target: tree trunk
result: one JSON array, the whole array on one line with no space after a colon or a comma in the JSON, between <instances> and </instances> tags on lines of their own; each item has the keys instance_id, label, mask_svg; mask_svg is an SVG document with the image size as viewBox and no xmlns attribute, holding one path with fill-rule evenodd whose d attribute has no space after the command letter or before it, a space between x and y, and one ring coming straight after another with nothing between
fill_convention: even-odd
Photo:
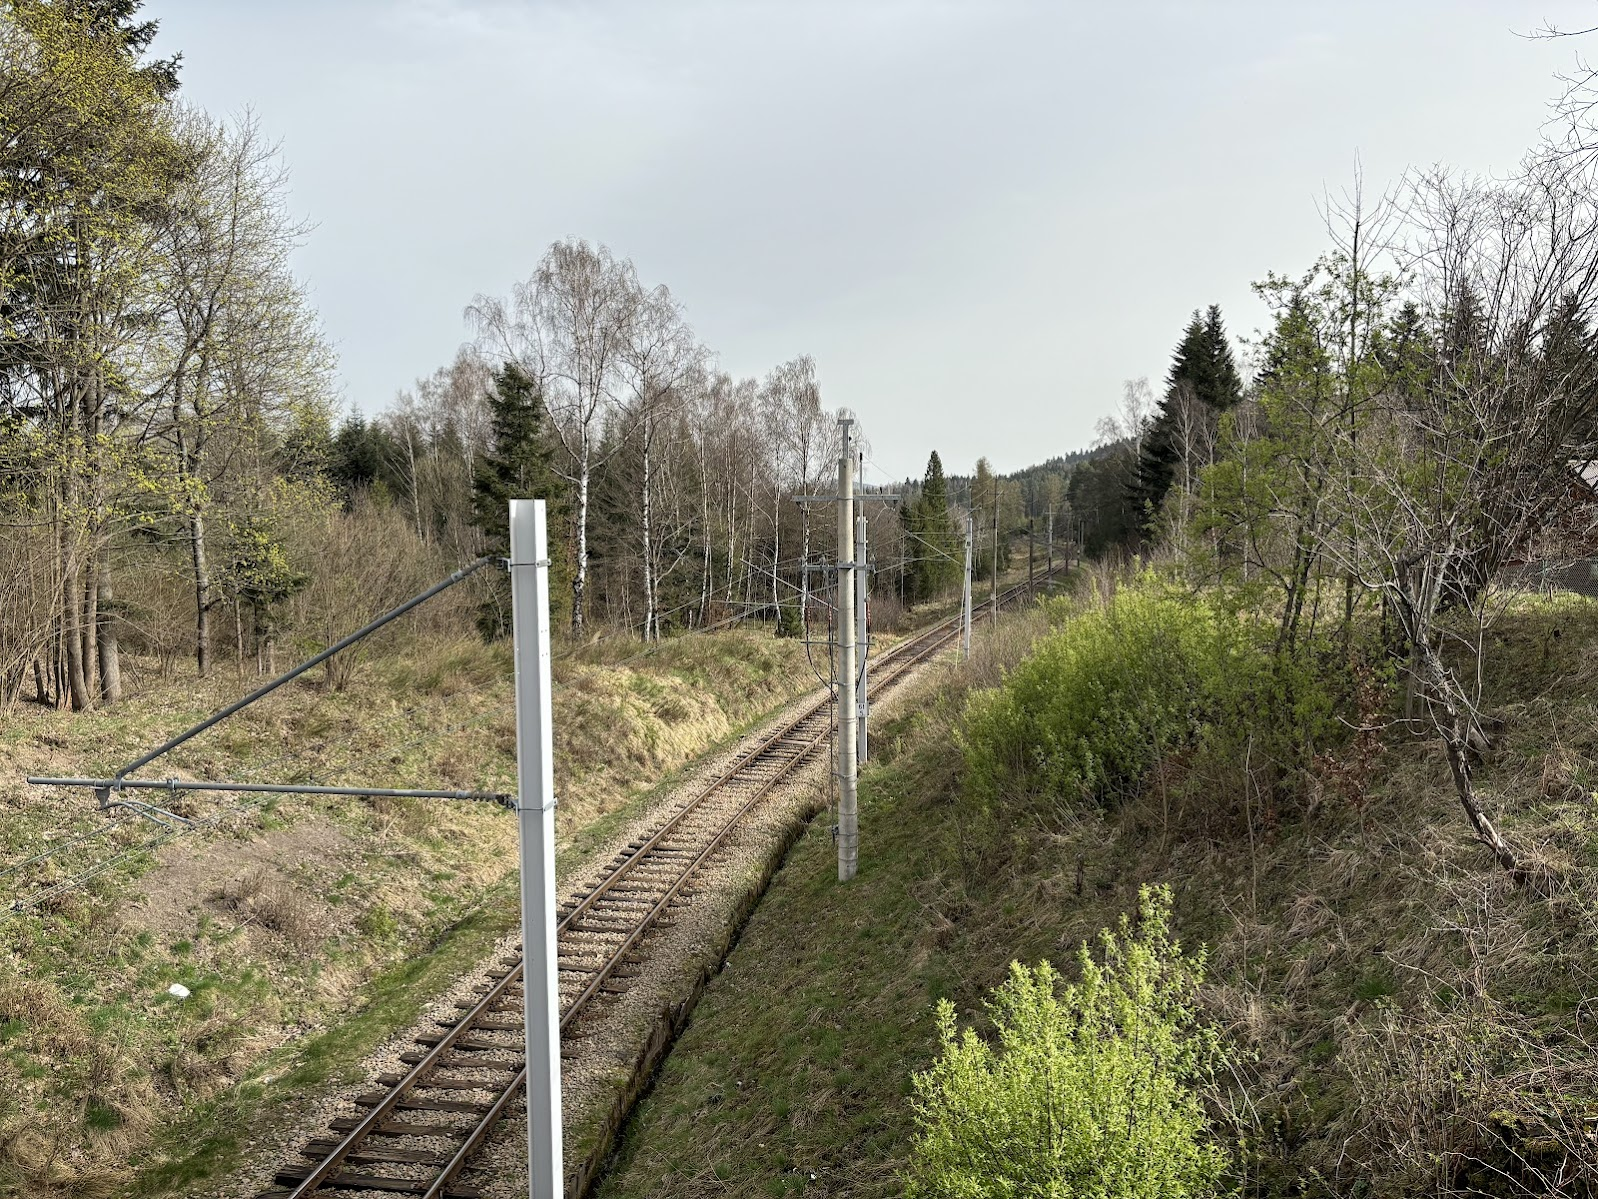
<instances>
[{"instance_id":1,"label":"tree trunk","mask_svg":"<svg viewBox=\"0 0 1598 1199\"><path fill-rule=\"evenodd\" d=\"M800 614L799 623L802 631L808 627L809 592L808 587L809 574L808 569L810 553L810 529L808 521L808 506L802 506L802 537L800 579L800 594L799 598ZM901 593L903 571L901 566Z\"/></svg>"},{"instance_id":2,"label":"tree trunk","mask_svg":"<svg viewBox=\"0 0 1598 1199\"><path fill-rule=\"evenodd\" d=\"M417 470L414 441L414 429L407 421L406 436L407 464L409 473L414 526L419 541L426 542L421 513L419 479Z\"/></svg>"},{"instance_id":3,"label":"tree trunk","mask_svg":"<svg viewBox=\"0 0 1598 1199\"><path fill-rule=\"evenodd\" d=\"M706 453L706 436L702 431L699 443L700 498L703 564L701 575L701 592L699 604L699 623L701 627L708 623L708 606L713 579L713 550L710 513L710 486Z\"/></svg>"},{"instance_id":4,"label":"tree trunk","mask_svg":"<svg viewBox=\"0 0 1598 1199\"><path fill-rule=\"evenodd\" d=\"M87 710L91 704L83 660L83 642L81 630L82 600L82 581L78 564L69 560L65 574L61 606L62 616L62 638L67 686L70 698L70 707L79 711Z\"/></svg>"},{"instance_id":5,"label":"tree trunk","mask_svg":"<svg viewBox=\"0 0 1598 1199\"><path fill-rule=\"evenodd\" d=\"M999 481L995 478L993 487L994 499L993 544L992 548L993 560L990 584L990 612L992 619L996 622L998 612L997 603L997 584L999 572L999 526L1000 522L999 503Z\"/></svg>"},{"instance_id":6,"label":"tree trunk","mask_svg":"<svg viewBox=\"0 0 1598 1199\"><path fill-rule=\"evenodd\" d=\"M211 663L210 618L212 599L206 547L204 517L197 505L191 513L189 530L196 605L196 636L195 651L198 673L201 678L206 677Z\"/></svg>"},{"instance_id":7,"label":"tree trunk","mask_svg":"<svg viewBox=\"0 0 1598 1199\"><path fill-rule=\"evenodd\" d=\"M1481 808L1475 795L1469 754L1475 721L1468 704L1462 702L1451 675L1431 646L1421 641L1417 646L1423 671L1422 687L1427 699L1441 709L1443 718L1439 721L1433 713L1433 722L1443 742L1458 798L1479 840L1490 849L1501 867L1510 873L1517 882L1524 882L1524 874L1513 849Z\"/></svg>"},{"instance_id":8,"label":"tree trunk","mask_svg":"<svg viewBox=\"0 0 1598 1199\"><path fill-rule=\"evenodd\" d=\"M578 491L578 506L576 527L577 559L572 585L573 602L572 613L572 631L579 636L583 633L585 622L584 605L588 571L588 521L590 473L586 428L583 433L582 456L579 464Z\"/></svg>"},{"instance_id":9,"label":"tree trunk","mask_svg":"<svg viewBox=\"0 0 1598 1199\"><path fill-rule=\"evenodd\" d=\"M97 647L100 681L101 702L108 707L122 699L122 685L120 673L119 636L116 616L113 606L113 581L108 549L102 552L97 579L98 602L97 607L98 628Z\"/></svg>"},{"instance_id":10,"label":"tree trunk","mask_svg":"<svg viewBox=\"0 0 1598 1199\"><path fill-rule=\"evenodd\" d=\"M773 538L772 561L772 601L774 618L780 622L781 616L781 598L779 588L780 556L780 488L773 487Z\"/></svg>"},{"instance_id":11,"label":"tree trunk","mask_svg":"<svg viewBox=\"0 0 1598 1199\"><path fill-rule=\"evenodd\" d=\"M652 430L646 416L642 442L641 520L643 597L644 605L643 639L648 642L658 639L653 562L651 471Z\"/></svg>"},{"instance_id":12,"label":"tree trunk","mask_svg":"<svg viewBox=\"0 0 1598 1199\"><path fill-rule=\"evenodd\" d=\"M264 608L255 608L253 614L254 632L257 644L258 661L264 661L264 673L271 678L277 674L275 661L276 639L275 627L270 623Z\"/></svg>"},{"instance_id":13,"label":"tree trunk","mask_svg":"<svg viewBox=\"0 0 1598 1199\"><path fill-rule=\"evenodd\" d=\"M89 557L81 598L82 610L80 625L80 633L82 641L82 658L85 681L92 702L96 694L96 673L98 634L98 555Z\"/></svg>"},{"instance_id":14,"label":"tree trunk","mask_svg":"<svg viewBox=\"0 0 1598 1199\"><path fill-rule=\"evenodd\" d=\"M1275 652L1278 656L1294 647L1309 577L1315 557L1308 535L1301 534L1295 546L1295 558L1290 580L1289 590L1275 647Z\"/></svg>"},{"instance_id":15,"label":"tree trunk","mask_svg":"<svg viewBox=\"0 0 1598 1199\"><path fill-rule=\"evenodd\" d=\"M245 640L242 601L239 596L235 594L233 608L235 639L235 656L237 673L241 676L245 673Z\"/></svg>"}]
</instances>

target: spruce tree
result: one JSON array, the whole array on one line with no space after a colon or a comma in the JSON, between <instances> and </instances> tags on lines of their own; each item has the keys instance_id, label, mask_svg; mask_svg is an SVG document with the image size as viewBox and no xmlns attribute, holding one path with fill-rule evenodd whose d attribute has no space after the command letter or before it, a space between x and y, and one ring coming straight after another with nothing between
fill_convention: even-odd
<instances>
[{"instance_id":1,"label":"spruce tree","mask_svg":"<svg viewBox=\"0 0 1598 1199\"><path fill-rule=\"evenodd\" d=\"M911 565L906 578L907 600L918 602L933 598L948 589L961 573L961 539L950 516L947 485L939 454L934 450L929 457L919 496L901 510L901 519L908 536Z\"/></svg>"},{"instance_id":2,"label":"spruce tree","mask_svg":"<svg viewBox=\"0 0 1598 1199\"><path fill-rule=\"evenodd\" d=\"M513 498L542 498L548 501L550 559L558 562L559 527L563 516L564 483L553 468L554 450L548 431L549 416L536 383L517 364L508 362L493 375L489 396L491 450L478 460L474 474L472 496L474 526L483 531L488 552L505 554L509 552L508 503ZM478 618L479 628L487 639L505 635L509 629L509 586L501 585L485 600ZM561 587L551 584L551 596L563 594Z\"/></svg>"},{"instance_id":3,"label":"spruce tree","mask_svg":"<svg viewBox=\"0 0 1598 1199\"><path fill-rule=\"evenodd\" d=\"M1242 381L1227 338L1219 305L1210 305L1203 316L1195 309L1174 353L1159 410L1142 442L1132 494L1145 535L1149 533L1177 475L1183 449L1179 436L1182 405L1191 397L1199 401L1206 418L1212 420L1236 405L1242 398Z\"/></svg>"},{"instance_id":4,"label":"spruce tree","mask_svg":"<svg viewBox=\"0 0 1598 1199\"><path fill-rule=\"evenodd\" d=\"M508 500L515 498L543 498L556 496L562 485L552 466L554 454L546 433L548 414L536 384L518 365L510 362L492 376L493 385L487 397L490 414L491 450L477 461L473 483L473 524L485 533L490 549L508 553Z\"/></svg>"},{"instance_id":5,"label":"spruce tree","mask_svg":"<svg viewBox=\"0 0 1598 1199\"><path fill-rule=\"evenodd\" d=\"M960 553L961 538L955 529L950 515L947 486L941 461L937 451L930 454L923 482L922 500L923 512L921 534L926 543L923 547L926 553L925 589L927 598L937 596L949 588L962 572L962 563L956 560Z\"/></svg>"}]
</instances>

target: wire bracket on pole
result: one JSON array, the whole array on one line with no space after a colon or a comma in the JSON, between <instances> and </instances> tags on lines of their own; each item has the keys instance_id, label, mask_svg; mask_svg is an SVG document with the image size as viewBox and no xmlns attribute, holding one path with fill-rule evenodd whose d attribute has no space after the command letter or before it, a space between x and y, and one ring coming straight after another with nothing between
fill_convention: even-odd
<instances>
[{"instance_id":1,"label":"wire bracket on pole","mask_svg":"<svg viewBox=\"0 0 1598 1199\"><path fill-rule=\"evenodd\" d=\"M353 644L363 639L443 591L462 581L477 571L502 560L492 556L483 556L461 568L439 583L376 618L300 664L214 714L199 722L118 770L114 779L120 780L267 695Z\"/></svg>"}]
</instances>

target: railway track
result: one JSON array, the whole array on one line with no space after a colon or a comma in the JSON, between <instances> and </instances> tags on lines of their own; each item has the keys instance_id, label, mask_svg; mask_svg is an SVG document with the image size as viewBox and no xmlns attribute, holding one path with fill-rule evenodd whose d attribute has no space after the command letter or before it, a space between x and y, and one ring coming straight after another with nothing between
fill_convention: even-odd
<instances>
[{"instance_id":1,"label":"railway track","mask_svg":"<svg viewBox=\"0 0 1598 1199\"><path fill-rule=\"evenodd\" d=\"M311 1140L300 1150L304 1161L283 1166L260 1199L301 1199L347 1193L415 1195L427 1199L476 1199L480 1191L456 1181L500 1119L523 1096L522 965L519 956L498 962L472 999L457 1001L458 1016L418 1035L400 1059L406 1071L378 1076L377 1089L354 1097L363 1114L331 1121L330 1136ZM557 929L562 1057L573 1057L578 1023L603 996L623 993L642 958L643 943L690 894L695 878L771 790L822 751L834 725L831 696L815 701L742 754L657 826L616 854L598 883L560 905ZM941 622L897 645L873 662L872 691L876 696L959 637L958 617ZM1000 594L1005 605L1028 590L1024 584Z\"/></svg>"}]
</instances>

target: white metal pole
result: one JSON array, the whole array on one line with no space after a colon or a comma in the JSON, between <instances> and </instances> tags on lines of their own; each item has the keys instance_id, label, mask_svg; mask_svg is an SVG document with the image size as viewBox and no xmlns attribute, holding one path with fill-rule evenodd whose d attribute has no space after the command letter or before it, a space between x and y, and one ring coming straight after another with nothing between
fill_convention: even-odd
<instances>
[{"instance_id":1,"label":"white metal pole","mask_svg":"<svg viewBox=\"0 0 1598 1199\"><path fill-rule=\"evenodd\" d=\"M971 649L972 597L973 541L973 517L968 514L965 538L965 548L962 609L962 657L969 660Z\"/></svg>"},{"instance_id":2,"label":"white metal pole","mask_svg":"<svg viewBox=\"0 0 1598 1199\"><path fill-rule=\"evenodd\" d=\"M563 1171L555 881L555 849L548 558L545 500L511 500L509 519L517 733L518 799L528 1131L528 1199L562 1199Z\"/></svg>"},{"instance_id":3,"label":"white metal pole","mask_svg":"<svg viewBox=\"0 0 1598 1199\"><path fill-rule=\"evenodd\" d=\"M999 573L999 560L998 556L999 540L1000 494L1000 482L995 478L994 485L993 555L990 585L990 627L996 627L998 614L997 601L997 584Z\"/></svg>"},{"instance_id":4,"label":"white metal pole","mask_svg":"<svg viewBox=\"0 0 1598 1199\"><path fill-rule=\"evenodd\" d=\"M839 417L842 444L839 465L837 560L838 580L838 725L839 800L838 823L838 881L849 881L856 873L858 846L858 816L856 782L856 664L853 463L854 456L850 441L852 420Z\"/></svg>"},{"instance_id":5,"label":"white metal pole","mask_svg":"<svg viewBox=\"0 0 1598 1199\"><path fill-rule=\"evenodd\" d=\"M1052 595L1053 587L1052 581L1053 575L1053 536L1054 514L1052 510L1048 513L1047 524L1047 577L1048 581L1046 585Z\"/></svg>"},{"instance_id":6,"label":"white metal pole","mask_svg":"<svg viewBox=\"0 0 1598 1199\"><path fill-rule=\"evenodd\" d=\"M857 769L864 766L868 759L869 691L868 677L870 644L871 640L868 619L868 597L869 591L867 571L868 548L866 519L863 512L863 504L857 501L855 523L856 593L856 630L859 686L857 700Z\"/></svg>"}]
</instances>

